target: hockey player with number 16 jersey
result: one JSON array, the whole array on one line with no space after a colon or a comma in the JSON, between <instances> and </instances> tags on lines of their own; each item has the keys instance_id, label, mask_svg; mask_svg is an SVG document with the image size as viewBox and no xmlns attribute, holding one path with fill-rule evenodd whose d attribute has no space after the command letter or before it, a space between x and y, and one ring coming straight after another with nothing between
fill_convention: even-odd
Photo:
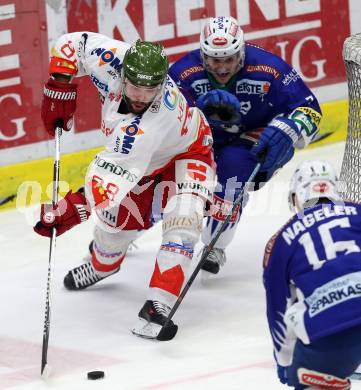
<instances>
[{"instance_id":1,"label":"hockey player with number 16 jersey","mask_svg":"<svg viewBox=\"0 0 361 390\"><path fill-rule=\"evenodd\" d=\"M274 354L278 367L278 373L280 381L299 390L307 388L318 389L350 389L350 383L347 378L354 372L361 362L361 205L350 202L342 202L337 189L337 177L331 165L323 161L305 161L299 165L292 179L289 195L291 208L298 212L269 242L266 248L264 260L264 282L267 298L267 316L274 347Z\"/></svg>"}]
</instances>

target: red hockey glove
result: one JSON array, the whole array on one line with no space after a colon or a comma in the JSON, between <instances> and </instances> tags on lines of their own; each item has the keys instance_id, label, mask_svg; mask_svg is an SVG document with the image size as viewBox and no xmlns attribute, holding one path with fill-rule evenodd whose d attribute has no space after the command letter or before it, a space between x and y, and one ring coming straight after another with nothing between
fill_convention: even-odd
<instances>
[{"instance_id":1,"label":"red hockey glove","mask_svg":"<svg viewBox=\"0 0 361 390\"><path fill-rule=\"evenodd\" d=\"M75 84L59 82L50 78L44 87L44 93L41 108L41 117L45 126L46 130L50 135L54 136L57 122L62 122L63 130L68 131L71 129L73 121L73 116L76 109L77 85Z\"/></svg>"},{"instance_id":2,"label":"red hockey glove","mask_svg":"<svg viewBox=\"0 0 361 390\"><path fill-rule=\"evenodd\" d=\"M53 208L52 204L42 204L41 207L40 220L34 227L34 231L40 235L47 237L51 237L52 229L53 225L56 229L56 235L59 236L76 225L86 221L89 217L91 213L90 207L83 193L79 192L72 193L70 190L63 199Z\"/></svg>"}]
</instances>

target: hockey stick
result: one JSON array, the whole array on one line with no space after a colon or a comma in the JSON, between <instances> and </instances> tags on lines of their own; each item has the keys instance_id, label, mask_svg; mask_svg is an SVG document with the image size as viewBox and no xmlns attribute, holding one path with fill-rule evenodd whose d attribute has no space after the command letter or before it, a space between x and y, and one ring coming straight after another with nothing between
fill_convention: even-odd
<instances>
[{"instance_id":1,"label":"hockey stick","mask_svg":"<svg viewBox=\"0 0 361 390\"><path fill-rule=\"evenodd\" d=\"M53 261L56 243L56 228L53 226L50 240L49 255L46 293L45 312L43 333L42 352L41 371L41 375L48 376L49 372L49 367L47 364L47 359L49 338L50 326L50 312L51 290L51 285ZM62 132L62 128L60 124L57 124L55 130L55 156L53 168L53 181L52 204L54 208L58 202L59 184L60 160L60 139Z\"/></svg>"},{"instance_id":2,"label":"hockey stick","mask_svg":"<svg viewBox=\"0 0 361 390\"><path fill-rule=\"evenodd\" d=\"M261 167L263 158L262 157L252 172L245 185L237 197L233 204L232 209L220 226L217 232L214 236L210 243L206 248L202 255L200 260L187 282L176 301L167 318L156 338L157 340L164 341L170 340L174 337L177 332L178 327L174 326L168 326L171 319L174 315L192 284L193 284L194 280L205 262L209 254L213 248L217 241L220 236L226 228L234 212L239 205L242 201L245 193L248 190L249 184L253 182Z\"/></svg>"},{"instance_id":3,"label":"hockey stick","mask_svg":"<svg viewBox=\"0 0 361 390\"><path fill-rule=\"evenodd\" d=\"M353 373L350 377L350 379L357 380L361 380L361 372L357 372L357 371Z\"/></svg>"},{"instance_id":4,"label":"hockey stick","mask_svg":"<svg viewBox=\"0 0 361 390\"><path fill-rule=\"evenodd\" d=\"M16 198L16 194L11 194L13 195L10 195L4 198L0 199L0 206L1 206L15 199Z\"/></svg>"}]
</instances>

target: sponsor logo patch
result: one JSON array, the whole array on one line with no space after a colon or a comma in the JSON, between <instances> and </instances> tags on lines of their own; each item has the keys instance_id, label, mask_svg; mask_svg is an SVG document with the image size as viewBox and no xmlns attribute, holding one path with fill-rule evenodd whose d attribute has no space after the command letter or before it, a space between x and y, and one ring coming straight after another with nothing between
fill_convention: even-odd
<instances>
[{"instance_id":1,"label":"sponsor logo patch","mask_svg":"<svg viewBox=\"0 0 361 390\"><path fill-rule=\"evenodd\" d=\"M270 88L270 82L266 81L260 81L248 79L244 79L237 81L236 88L236 92L238 93L242 93L252 95L264 95L268 93Z\"/></svg>"},{"instance_id":2,"label":"sponsor logo patch","mask_svg":"<svg viewBox=\"0 0 361 390\"><path fill-rule=\"evenodd\" d=\"M226 201L219 197L215 195L214 195L213 199L212 210L212 215L215 220L219 221L223 221L225 220L227 216L231 211L233 206L233 202ZM233 224L236 220L241 207L241 205L238 205L233 212L229 222Z\"/></svg>"},{"instance_id":3,"label":"sponsor logo patch","mask_svg":"<svg viewBox=\"0 0 361 390\"><path fill-rule=\"evenodd\" d=\"M318 125L319 127L322 117L320 113L310 107L302 106L300 107L299 107L296 109L303 112L310 117L317 127Z\"/></svg>"},{"instance_id":4,"label":"sponsor logo patch","mask_svg":"<svg viewBox=\"0 0 361 390\"><path fill-rule=\"evenodd\" d=\"M138 176L132 173L126 169L119 165L115 164L112 163L103 159L98 156L96 156L95 160L95 164L99 167L112 173L118 176L124 177L127 180L131 182L135 182L138 178Z\"/></svg>"},{"instance_id":5,"label":"sponsor logo patch","mask_svg":"<svg viewBox=\"0 0 361 390\"><path fill-rule=\"evenodd\" d=\"M198 96L205 94L211 90L211 85L208 79L199 79L201 80L197 80L192 83L191 86Z\"/></svg>"},{"instance_id":6,"label":"sponsor logo patch","mask_svg":"<svg viewBox=\"0 0 361 390\"><path fill-rule=\"evenodd\" d=\"M101 81L92 73L90 76L92 81L97 88L108 93L108 85L105 83Z\"/></svg>"},{"instance_id":7,"label":"sponsor logo patch","mask_svg":"<svg viewBox=\"0 0 361 390\"><path fill-rule=\"evenodd\" d=\"M201 66L194 66L192 67L187 69L183 71L180 75L180 79L183 80L184 80L191 75L195 73L204 71L204 68Z\"/></svg>"},{"instance_id":8,"label":"sponsor logo patch","mask_svg":"<svg viewBox=\"0 0 361 390\"><path fill-rule=\"evenodd\" d=\"M300 76L295 69L293 69L287 74L286 74L282 80L283 85L287 86L288 85L292 82L296 82L299 78L300 80Z\"/></svg>"},{"instance_id":9,"label":"sponsor logo patch","mask_svg":"<svg viewBox=\"0 0 361 390\"><path fill-rule=\"evenodd\" d=\"M330 308L348 300L361 297L361 276L359 272L355 272L337 278L315 289L313 293L308 297L305 300L309 308L308 313L311 318Z\"/></svg>"},{"instance_id":10,"label":"sponsor logo patch","mask_svg":"<svg viewBox=\"0 0 361 390\"><path fill-rule=\"evenodd\" d=\"M275 79L278 79L281 75L281 73L276 69L275 68L268 65L264 65L258 64L260 65L249 65L246 67L246 71L252 73L252 72L261 73L267 73L273 75Z\"/></svg>"},{"instance_id":11,"label":"sponsor logo patch","mask_svg":"<svg viewBox=\"0 0 361 390\"><path fill-rule=\"evenodd\" d=\"M179 193L198 193L205 196L207 199L212 198L212 193L206 186L199 184L201 183L189 182L180 182L182 183L177 183L177 188L178 186Z\"/></svg>"},{"instance_id":12,"label":"sponsor logo patch","mask_svg":"<svg viewBox=\"0 0 361 390\"><path fill-rule=\"evenodd\" d=\"M169 91L170 90L166 90L164 94L164 103L166 107L170 110L174 110L177 104L179 95L178 94L175 90Z\"/></svg>"},{"instance_id":13,"label":"sponsor logo patch","mask_svg":"<svg viewBox=\"0 0 361 390\"><path fill-rule=\"evenodd\" d=\"M98 65L101 66L108 64L117 71L120 71L121 67L121 63L119 58L115 56L117 48L112 48L107 50L104 48L96 48L90 52L91 55L95 55L99 57L99 60Z\"/></svg>"},{"instance_id":14,"label":"sponsor logo patch","mask_svg":"<svg viewBox=\"0 0 361 390\"><path fill-rule=\"evenodd\" d=\"M192 259L194 251L191 245L183 245L173 242L168 242L168 243L161 245L160 250L180 254L190 259Z\"/></svg>"},{"instance_id":15,"label":"sponsor logo patch","mask_svg":"<svg viewBox=\"0 0 361 390\"><path fill-rule=\"evenodd\" d=\"M140 122L141 118L140 116L136 116L132 121L130 125L124 126L120 128L120 131L124 133L126 135L124 135L121 147L120 153L125 154L129 154L130 150L133 148L133 144L137 136L145 134L144 133L144 131L138 126ZM115 152L119 152L120 146L120 139L118 136L116 140L116 145L114 149Z\"/></svg>"}]
</instances>

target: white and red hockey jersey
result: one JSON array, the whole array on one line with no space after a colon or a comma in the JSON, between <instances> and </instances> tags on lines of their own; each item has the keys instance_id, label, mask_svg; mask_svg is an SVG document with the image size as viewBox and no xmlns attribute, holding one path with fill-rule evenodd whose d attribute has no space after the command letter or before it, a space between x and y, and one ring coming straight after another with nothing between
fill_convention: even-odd
<instances>
[{"instance_id":1,"label":"white and red hockey jersey","mask_svg":"<svg viewBox=\"0 0 361 390\"><path fill-rule=\"evenodd\" d=\"M105 150L99 153L89 167L86 182L86 194L93 207L108 197L113 204L118 204L143 176L149 176L161 171L179 156L191 156L195 154L208 154L212 144L212 136L208 125L201 111L194 107L189 107L186 100L172 79L168 76L161 91L155 98L146 112L141 115L119 113L118 109L122 98L121 69L124 56L130 45L97 33L87 32L76 32L63 35L56 42L51 52L52 60L51 70L62 73L62 58L67 66L73 66L72 73L74 77L88 75L101 96L102 104L101 126L105 137Z\"/></svg>"}]
</instances>

